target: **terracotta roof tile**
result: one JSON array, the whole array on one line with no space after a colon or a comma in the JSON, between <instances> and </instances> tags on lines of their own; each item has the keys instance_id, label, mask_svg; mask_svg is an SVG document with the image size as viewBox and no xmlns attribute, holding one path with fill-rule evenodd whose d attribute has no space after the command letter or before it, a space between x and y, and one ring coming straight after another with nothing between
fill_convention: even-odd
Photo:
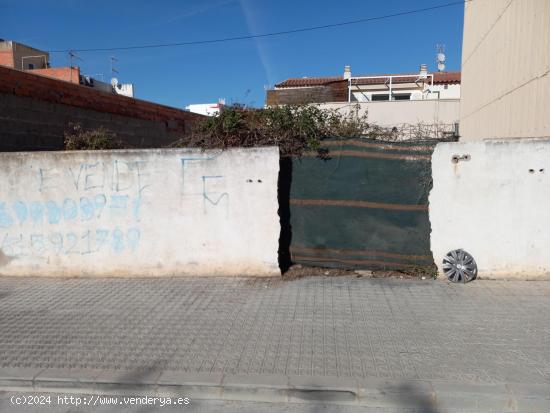
<instances>
[{"instance_id":1,"label":"terracotta roof tile","mask_svg":"<svg viewBox=\"0 0 550 413\"><path fill-rule=\"evenodd\" d=\"M435 73L434 74L434 83L441 84L460 84L461 82L461 72L437 72Z\"/></svg>"},{"instance_id":2,"label":"terracotta roof tile","mask_svg":"<svg viewBox=\"0 0 550 413\"><path fill-rule=\"evenodd\" d=\"M326 85L330 83L343 80L343 77L319 77L309 78L306 77L302 78L291 78L284 81L276 85L276 87L298 87L317 86L321 86Z\"/></svg>"},{"instance_id":3,"label":"terracotta roof tile","mask_svg":"<svg viewBox=\"0 0 550 413\"><path fill-rule=\"evenodd\" d=\"M312 78L290 78L276 85L277 88L304 87L324 86L334 82L343 81L343 77L314 77ZM434 84L460 84L461 80L461 72L434 72ZM353 83L361 85L385 83L387 75L380 75L380 78L358 79ZM411 74L410 77L393 79L393 83L408 83L413 82L418 78L418 74ZM394 74L393 76L398 76Z\"/></svg>"}]
</instances>

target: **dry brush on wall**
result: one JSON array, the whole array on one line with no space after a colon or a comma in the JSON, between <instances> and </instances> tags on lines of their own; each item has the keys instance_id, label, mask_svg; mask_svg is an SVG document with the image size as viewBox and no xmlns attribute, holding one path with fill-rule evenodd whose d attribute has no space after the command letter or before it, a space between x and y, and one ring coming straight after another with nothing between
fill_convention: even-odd
<instances>
[{"instance_id":1,"label":"dry brush on wall","mask_svg":"<svg viewBox=\"0 0 550 413\"><path fill-rule=\"evenodd\" d=\"M84 129L81 124L77 123L76 124L70 123L64 134L64 142L66 150L99 150L122 149L128 147L122 141L118 139L116 134L103 126L89 130Z\"/></svg>"},{"instance_id":2,"label":"dry brush on wall","mask_svg":"<svg viewBox=\"0 0 550 413\"><path fill-rule=\"evenodd\" d=\"M323 145L323 140L331 138L365 138L383 141L419 141L427 139L442 140L457 140L452 125L432 125L421 123L414 125L406 124L391 128L379 126L368 121L368 112L357 107L350 111L322 108L316 105L285 105L268 107L264 109L249 109L238 106L226 106L218 115L204 119L196 124L192 134L173 143L174 147L200 147L204 149L275 145L280 148L281 156L299 156L308 151L314 150L324 157L329 149Z\"/></svg>"},{"instance_id":3,"label":"dry brush on wall","mask_svg":"<svg viewBox=\"0 0 550 413\"><path fill-rule=\"evenodd\" d=\"M303 151L320 149L322 139L331 136L356 136L362 134L368 127L366 116L359 116L355 113L349 114L342 114L332 110L321 109L314 105L273 106L263 109L248 109L237 106L231 106L224 108L218 116L208 118L197 124L190 138L184 138L174 143L174 146L195 147L200 147L204 149L239 147L251 147L275 145L279 147L282 156L302 155Z\"/></svg>"}]
</instances>

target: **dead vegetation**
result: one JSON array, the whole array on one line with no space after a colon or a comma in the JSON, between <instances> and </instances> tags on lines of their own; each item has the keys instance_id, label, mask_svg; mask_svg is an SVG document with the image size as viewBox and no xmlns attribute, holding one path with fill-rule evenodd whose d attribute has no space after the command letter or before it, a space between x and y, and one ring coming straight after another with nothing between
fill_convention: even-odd
<instances>
[{"instance_id":1,"label":"dead vegetation","mask_svg":"<svg viewBox=\"0 0 550 413\"><path fill-rule=\"evenodd\" d=\"M252 109L237 105L225 106L218 115L206 118L194 125L192 132L173 142L169 147L180 147L210 149L224 149L236 147L249 147L278 146L282 157L299 156L308 151L318 151L321 156L326 155L327 149L322 147L323 140L327 138L352 138L362 137L389 142L433 139L442 140L453 140L453 125L404 124L394 128L384 128L368 122L368 112L361 113L358 106L345 112L334 109L325 109L315 105L290 105L269 107L262 109ZM120 140L115 133L102 126L98 128L86 129L79 123L70 123L64 134L65 150L101 150L130 148L127 144Z\"/></svg>"},{"instance_id":2,"label":"dead vegetation","mask_svg":"<svg viewBox=\"0 0 550 413\"><path fill-rule=\"evenodd\" d=\"M92 129L84 129L80 123L70 123L64 134L64 142L65 150L99 150L122 149L126 147L122 141L118 139L116 134L102 126Z\"/></svg>"},{"instance_id":3,"label":"dead vegetation","mask_svg":"<svg viewBox=\"0 0 550 413\"><path fill-rule=\"evenodd\" d=\"M313 151L321 149L323 139L329 137L362 136L369 127L366 114L360 117L357 113L343 114L333 110L322 109L314 105L296 105L288 106L269 107L264 109L248 109L237 106L225 107L219 115L207 118L196 126L191 136L180 139L171 146L176 147L199 147L205 149L224 149L234 147L247 147L278 146L282 156L300 155L306 151Z\"/></svg>"}]
</instances>

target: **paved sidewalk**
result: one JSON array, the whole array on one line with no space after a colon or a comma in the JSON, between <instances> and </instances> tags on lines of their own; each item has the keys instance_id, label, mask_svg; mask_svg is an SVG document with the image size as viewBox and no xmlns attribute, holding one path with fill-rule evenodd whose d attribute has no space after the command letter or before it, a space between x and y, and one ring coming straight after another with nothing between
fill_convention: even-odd
<instances>
[{"instance_id":1,"label":"paved sidewalk","mask_svg":"<svg viewBox=\"0 0 550 413\"><path fill-rule=\"evenodd\" d=\"M284 404L248 401L226 400L194 400L184 406L176 406L158 403L154 405L131 405L125 406L104 404L100 406L67 405L62 405L58 403L57 397L65 398L65 394L35 393L34 395L45 397L50 397L49 402L42 405L26 405L16 404L13 397L20 397L17 401L21 403L21 397L29 394L11 392L7 393L0 391L0 412L5 413L117 413L121 412L128 413L225 413L433 413L433 411L414 408L409 409L381 408L370 408L362 406L339 405L316 403L301 404L291 403ZM73 396L75 401L82 400L88 395L82 394Z\"/></svg>"},{"instance_id":2,"label":"paved sidewalk","mask_svg":"<svg viewBox=\"0 0 550 413\"><path fill-rule=\"evenodd\" d=\"M35 385L37 380L73 379L82 381L112 383L119 377L129 382L174 383L178 380L218 381L219 386L258 384L307 389L307 382L323 390L336 383L339 392L349 388L351 393L386 384L404 389L411 383L428 387L426 395L456 391L479 393L479 389L510 394L535 395L538 401L550 396L550 282L476 281L466 285L455 285L443 281L336 277L316 277L297 280L229 278L92 279L15 278L0 278L0 380L19 379Z\"/></svg>"}]
</instances>

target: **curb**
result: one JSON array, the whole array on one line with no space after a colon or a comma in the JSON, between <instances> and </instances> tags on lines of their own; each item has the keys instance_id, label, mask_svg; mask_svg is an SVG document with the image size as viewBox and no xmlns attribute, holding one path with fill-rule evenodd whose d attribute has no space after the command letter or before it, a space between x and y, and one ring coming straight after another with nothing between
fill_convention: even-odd
<instances>
[{"instance_id":1,"label":"curb","mask_svg":"<svg viewBox=\"0 0 550 413\"><path fill-rule=\"evenodd\" d=\"M385 408L415 407L429 411L433 409L455 410L513 412L550 412L550 385L522 384L469 384L457 382L443 382L423 380L385 380L373 378L361 378L317 376L249 375L230 375L218 373L192 373L179 371L109 370L21 369L0 368L0 391L15 391L122 396L187 397L191 399L209 399L235 401L300 403L320 403Z\"/></svg>"}]
</instances>

